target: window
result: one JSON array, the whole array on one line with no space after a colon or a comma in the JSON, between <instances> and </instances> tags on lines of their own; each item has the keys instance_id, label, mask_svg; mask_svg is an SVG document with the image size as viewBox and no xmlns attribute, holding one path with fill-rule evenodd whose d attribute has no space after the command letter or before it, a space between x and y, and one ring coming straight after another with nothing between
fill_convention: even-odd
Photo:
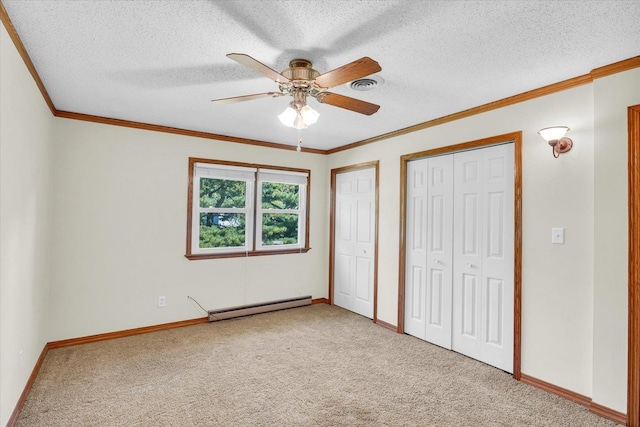
<instances>
[{"instance_id":1,"label":"window","mask_svg":"<svg viewBox=\"0 0 640 427\"><path fill-rule=\"evenodd\" d=\"M192 259L302 252L308 251L308 224L309 170L226 162L189 158L189 185L187 258Z\"/></svg>"}]
</instances>

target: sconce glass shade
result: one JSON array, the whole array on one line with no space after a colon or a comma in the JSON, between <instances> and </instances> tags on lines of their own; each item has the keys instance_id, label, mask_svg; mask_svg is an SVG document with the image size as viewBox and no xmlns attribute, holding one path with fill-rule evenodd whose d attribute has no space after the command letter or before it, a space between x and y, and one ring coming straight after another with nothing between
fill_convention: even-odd
<instances>
[{"instance_id":1,"label":"sconce glass shade","mask_svg":"<svg viewBox=\"0 0 640 427\"><path fill-rule=\"evenodd\" d=\"M560 140L566 133L566 132L570 130L567 126L556 126L554 127L550 127L544 128L537 132L543 137L547 142Z\"/></svg>"}]
</instances>

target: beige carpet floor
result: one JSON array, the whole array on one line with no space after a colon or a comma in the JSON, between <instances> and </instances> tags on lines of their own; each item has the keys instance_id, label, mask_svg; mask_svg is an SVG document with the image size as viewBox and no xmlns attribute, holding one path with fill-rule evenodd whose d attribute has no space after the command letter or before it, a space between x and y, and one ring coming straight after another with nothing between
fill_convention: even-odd
<instances>
[{"instance_id":1,"label":"beige carpet floor","mask_svg":"<svg viewBox=\"0 0 640 427\"><path fill-rule=\"evenodd\" d=\"M592 414L584 407L514 380L510 374L406 335L401 335L374 324L370 320L336 307L320 304L245 318L199 325L53 350L49 352L18 420L18 426L612 426L616 424Z\"/></svg>"}]
</instances>

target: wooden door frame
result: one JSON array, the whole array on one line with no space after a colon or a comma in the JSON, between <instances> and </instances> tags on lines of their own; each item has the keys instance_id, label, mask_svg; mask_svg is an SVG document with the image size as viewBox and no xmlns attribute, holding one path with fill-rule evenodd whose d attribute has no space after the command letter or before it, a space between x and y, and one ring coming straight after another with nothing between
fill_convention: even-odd
<instances>
[{"instance_id":1,"label":"wooden door frame","mask_svg":"<svg viewBox=\"0 0 640 427\"><path fill-rule=\"evenodd\" d=\"M513 363L513 378L520 381L521 371L521 305L522 237L522 131L519 131L492 137L405 155L401 157L400 174L400 235L399 266L398 321L397 332L404 334L405 296L406 240L407 184L407 165L409 161L425 157L454 153L455 152L481 148L502 143L514 143L514 149L514 332Z\"/></svg>"},{"instance_id":2,"label":"wooden door frame","mask_svg":"<svg viewBox=\"0 0 640 427\"><path fill-rule=\"evenodd\" d=\"M640 105L628 107L628 223L628 358L627 425L631 427L640 427Z\"/></svg>"},{"instance_id":3,"label":"wooden door frame","mask_svg":"<svg viewBox=\"0 0 640 427\"><path fill-rule=\"evenodd\" d=\"M379 214L379 160L341 167L331 170L330 223L330 234L329 239L330 243L329 254L329 273L328 296L328 303L333 306L334 282L335 226L336 192L336 176L340 173L351 172L359 170L373 168L375 176L375 207L374 242L374 248L373 297L373 322L377 323L378 267L378 244Z\"/></svg>"}]
</instances>

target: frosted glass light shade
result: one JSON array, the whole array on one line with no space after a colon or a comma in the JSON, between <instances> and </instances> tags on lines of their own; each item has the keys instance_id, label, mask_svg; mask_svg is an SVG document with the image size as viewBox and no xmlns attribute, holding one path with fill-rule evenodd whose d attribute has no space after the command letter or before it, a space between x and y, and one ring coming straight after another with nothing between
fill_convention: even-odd
<instances>
[{"instance_id":1,"label":"frosted glass light shade","mask_svg":"<svg viewBox=\"0 0 640 427\"><path fill-rule=\"evenodd\" d=\"M537 132L541 135L541 137L548 142L551 141L556 141L560 139L565 135L569 128L565 126L557 126L551 127L544 128Z\"/></svg>"},{"instance_id":2,"label":"frosted glass light shade","mask_svg":"<svg viewBox=\"0 0 640 427\"><path fill-rule=\"evenodd\" d=\"M307 126L316 123L318 119L319 115L320 114L307 105L305 105L300 111L300 113L304 122Z\"/></svg>"},{"instance_id":3,"label":"frosted glass light shade","mask_svg":"<svg viewBox=\"0 0 640 427\"><path fill-rule=\"evenodd\" d=\"M282 124L289 127L293 127L295 121L297 117L297 113L293 108L289 107L287 107L278 117Z\"/></svg>"}]
</instances>

